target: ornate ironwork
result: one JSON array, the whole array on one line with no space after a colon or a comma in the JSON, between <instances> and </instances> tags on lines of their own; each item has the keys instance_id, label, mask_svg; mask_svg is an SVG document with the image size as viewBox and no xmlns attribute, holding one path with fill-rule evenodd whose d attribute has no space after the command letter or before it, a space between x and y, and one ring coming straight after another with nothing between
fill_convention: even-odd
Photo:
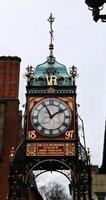
<instances>
[{"instance_id":1,"label":"ornate ironwork","mask_svg":"<svg viewBox=\"0 0 106 200\"><path fill-rule=\"evenodd\" d=\"M73 81L73 85L75 85L75 80L78 76L77 72L77 68L73 65L70 69L70 76L72 77Z\"/></svg>"},{"instance_id":2,"label":"ornate ironwork","mask_svg":"<svg viewBox=\"0 0 106 200\"><path fill-rule=\"evenodd\" d=\"M54 46L53 45L53 37L54 39L53 34L54 33L52 25L54 21L55 18L53 16L51 12L50 14L50 18L49 16L48 20L50 24L50 32L49 30L50 36L50 42L49 49L52 50L53 50ZM52 51L50 52L52 53ZM52 56L52 54L50 55Z\"/></svg>"},{"instance_id":3,"label":"ornate ironwork","mask_svg":"<svg viewBox=\"0 0 106 200\"><path fill-rule=\"evenodd\" d=\"M32 66L28 66L26 69L26 72L24 76L26 77L29 82L32 77L33 79L34 70Z\"/></svg>"}]
</instances>

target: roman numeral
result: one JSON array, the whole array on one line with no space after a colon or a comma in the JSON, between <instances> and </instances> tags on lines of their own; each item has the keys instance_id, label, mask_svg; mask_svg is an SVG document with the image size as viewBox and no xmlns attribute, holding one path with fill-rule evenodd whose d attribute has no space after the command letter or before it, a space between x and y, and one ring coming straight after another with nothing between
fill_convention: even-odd
<instances>
[{"instance_id":1,"label":"roman numeral","mask_svg":"<svg viewBox=\"0 0 106 200\"><path fill-rule=\"evenodd\" d=\"M66 116L64 117L66 118L70 118L70 116L68 115Z\"/></svg>"},{"instance_id":2,"label":"roman numeral","mask_svg":"<svg viewBox=\"0 0 106 200\"><path fill-rule=\"evenodd\" d=\"M50 100L50 105L54 105L54 101L52 100Z\"/></svg>"},{"instance_id":3,"label":"roman numeral","mask_svg":"<svg viewBox=\"0 0 106 200\"><path fill-rule=\"evenodd\" d=\"M37 119L37 116L34 116L33 114L32 119Z\"/></svg>"},{"instance_id":4,"label":"roman numeral","mask_svg":"<svg viewBox=\"0 0 106 200\"><path fill-rule=\"evenodd\" d=\"M65 122L61 125L67 127L67 123L66 124Z\"/></svg>"},{"instance_id":5,"label":"roman numeral","mask_svg":"<svg viewBox=\"0 0 106 200\"><path fill-rule=\"evenodd\" d=\"M43 134L45 130L46 129L42 127L40 131L41 131Z\"/></svg>"},{"instance_id":6,"label":"roman numeral","mask_svg":"<svg viewBox=\"0 0 106 200\"><path fill-rule=\"evenodd\" d=\"M37 122L33 124L35 125L33 126L38 127L40 125L39 122Z\"/></svg>"}]
</instances>

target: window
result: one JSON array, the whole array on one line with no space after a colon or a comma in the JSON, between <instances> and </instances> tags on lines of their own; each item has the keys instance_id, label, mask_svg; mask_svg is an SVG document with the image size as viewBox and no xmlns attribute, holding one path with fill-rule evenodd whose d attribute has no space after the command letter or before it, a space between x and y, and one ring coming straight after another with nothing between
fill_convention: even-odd
<instances>
[{"instance_id":1,"label":"window","mask_svg":"<svg viewBox=\"0 0 106 200\"><path fill-rule=\"evenodd\" d=\"M99 195L98 200L105 200L105 196L100 196Z\"/></svg>"},{"instance_id":2,"label":"window","mask_svg":"<svg viewBox=\"0 0 106 200\"><path fill-rule=\"evenodd\" d=\"M95 192L97 199L98 200L106 200L106 192Z\"/></svg>"}]
</instances>

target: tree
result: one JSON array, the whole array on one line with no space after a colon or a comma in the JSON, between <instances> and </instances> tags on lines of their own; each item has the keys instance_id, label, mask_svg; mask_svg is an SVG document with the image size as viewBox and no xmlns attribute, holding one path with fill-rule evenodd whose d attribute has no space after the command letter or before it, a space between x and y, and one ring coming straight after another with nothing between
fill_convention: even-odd
<instances>
[{"instance_id":1,"label":"tree","mask_svg":"<svg viewBox=\"0 0 106 200\"><path fill-rule=\"evenodd\" d=\"M45 200L70 200L69 196L68 195L65 190L64 186L63 186L60 184L53 182L52 184L51 182L46 186L42 186L39 190L44 199Z\"/></svg>"}]
</instances>

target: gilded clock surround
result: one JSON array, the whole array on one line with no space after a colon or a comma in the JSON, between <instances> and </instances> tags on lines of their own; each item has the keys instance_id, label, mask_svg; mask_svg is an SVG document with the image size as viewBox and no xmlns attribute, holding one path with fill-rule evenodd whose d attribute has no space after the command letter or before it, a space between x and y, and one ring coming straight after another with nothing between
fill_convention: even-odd
<instances>
[{"instance_id":1,"label":"gilded clock surround","mask_svg":"<svg viewBox=\"0 0 106 200\"><path fill-rule=\"evenodd\" d=\"M27 139L34 140L40 139L47 140L51 139L48 137L52 137L53 140L74 140L75 138L75 101L74 97L70 97L60 96L62 97L58 96L57 98L52 96L52 97L45 96L47 97L41 96L43 97L29 97L28 102L29 117L27 118L29 119L28 126ZM36 108L36 105L38 105L44 101L44 102L49 99L49 100L51 99L61 102L66 106L70 113L69 115L71 115L70 118L71 118L69 122L66 126L64 130L59 132L59 130L56 135L47 135L47 137L45 137L46 135L46 131L44 134L39 132L39 129L38 131L36 127L35 129L31 122L31 114L34 108ZM56 112L58 112L57 109ZM48 117L47 114L46 117ZM53 115L55 115L54 113Z\"/></svg>"},{"instance_id":2,"label":"gilded clock surround","mask_svg":"<svg viewBox=\"0 0 106 200\"><path fill-rule=\"evenodd\" d=\"M51 97L49 96L44 97L46 96L41 96L39 97L29 97L28 100L28 110L30 111L34 105L36 103L46 98L47 98ZM74 105L75 107L74 103L75 99L74 101L74 97L68 97L62 96L58 96L57 98L62 100L69 105L70 108L73 112L74 109ZM56 97L54 96L52 95L51 98L55 97L54 98Z\"/></svg>"},{"instance_id":3,"label":"gilded clock surround","mask_svg":"<svg viewBox=\"0 0 106 200\"><path fill-rule=\"evenodd\" d=\"M30 117L31 123L34 129L36 130L41 134L47 137L54 137L60 135L66 130L67 130L70 124L71 124L72 116L72 112L65 102L64 102L58 98L44 98L44 99L40 101L36 104L33 107L30 113Z\"/></svg>"}]
</instances>

